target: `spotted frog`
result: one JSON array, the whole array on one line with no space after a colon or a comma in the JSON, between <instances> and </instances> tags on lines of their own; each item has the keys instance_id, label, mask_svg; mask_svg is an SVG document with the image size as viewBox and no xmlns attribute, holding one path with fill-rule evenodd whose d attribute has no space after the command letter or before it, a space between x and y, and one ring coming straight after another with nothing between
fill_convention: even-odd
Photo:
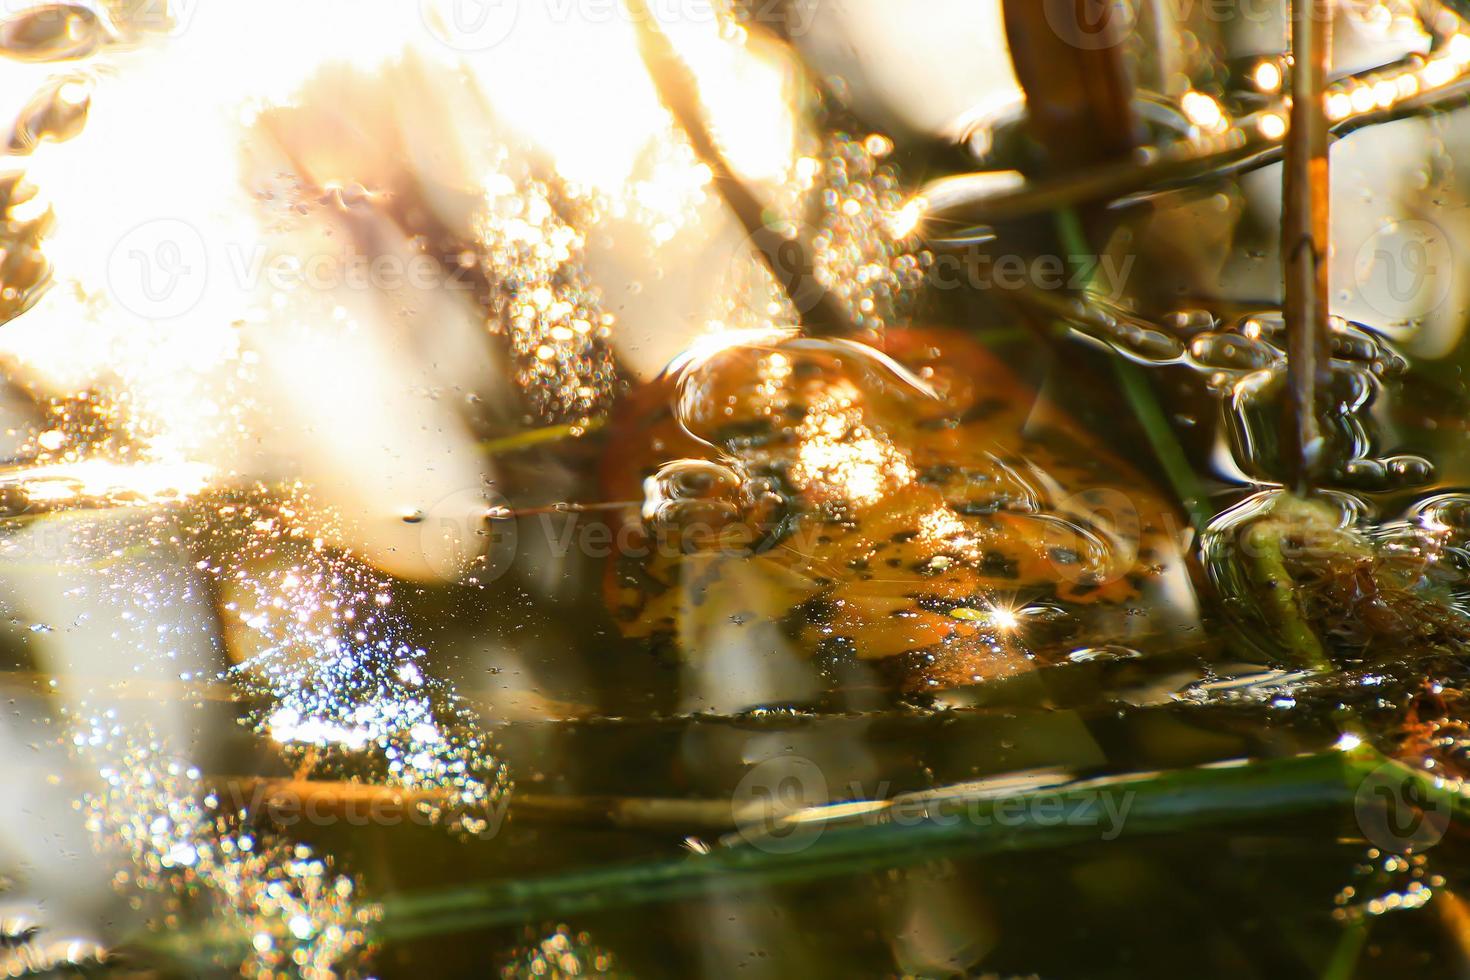
<instances>
[{"instance_id":1,"label":"spotted frog","mask_svg":"<svg viewBox=\"0 0 1470 980\"><path fill-rule=\"evenodd\" d=\"M881 350L854 342L766 334L693 356L629 398L617 420L603 474L605 492L630 503L619 517L619 548L606 573L606 601L626 635L659 641L691 659L750 623L776 623L784 640L826 665L872 661L908 690L960 686L1003 676L1105 644L1114 649L1164 628L1190 594L1179 549L1185 523L1174 507L1133 467L1098 447L1073 421L1039 406L1037 396L988 350L964 334L944 330L913 328L889 332Z\"/></svg>"}]
</instances>

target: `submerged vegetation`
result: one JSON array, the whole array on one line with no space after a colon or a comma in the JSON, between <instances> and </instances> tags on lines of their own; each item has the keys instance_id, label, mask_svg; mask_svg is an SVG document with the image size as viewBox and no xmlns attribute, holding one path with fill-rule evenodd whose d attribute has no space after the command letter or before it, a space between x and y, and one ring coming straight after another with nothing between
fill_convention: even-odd
<instances>
[{"instance_id":1,"label":"submerged vegetation","mask_svg":"<svg viewBox=\"0 0 1470 980\"><path fill-rule=\"evenodd\" d=\"M489 43L432 3L353 10L347 38L306 10L299 30L241 14L47 2L0 14L0 58L26 82L0 186L0 343L10 455L0 473L0 579L13 716L0 730L25 795L4 827L0 967L17 976L73 968L326 977L480 973L526 976L1132 974L1383 976L1441 960L1470 971L1464 829L1470 809L1470 458L1464 450L1465 285L1452 160L1415 166L1412 200L1345 200L1330 177L1377 126L1453 143L1470 70L1470 27L1454 3L1282 3L1263 55L1261 25L1153 3L1108 5L1102 20L1066 21L1091 3L1000 2L974 36L1014 69L1001 93L967 93L971 112L931 126L858 63L830 64L836 44L802 4L730 3L696 24L628 0L582 51L610 81L565 83L578 33L532 4ZM195 93L157 137L179 180L127 149L153 102L187 81ZM236 33L281 45L276 69L231 70ZM129 186L98 192L109 159Z\"/></svg>"}]
</instances>

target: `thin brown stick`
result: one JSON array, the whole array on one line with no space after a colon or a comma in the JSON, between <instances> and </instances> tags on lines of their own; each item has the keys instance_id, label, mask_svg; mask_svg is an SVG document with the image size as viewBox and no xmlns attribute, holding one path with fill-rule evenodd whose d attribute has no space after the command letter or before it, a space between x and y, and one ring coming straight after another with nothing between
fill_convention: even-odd
<instances>
[{"instance_id":1,"label":"thin brown stick","mask_svg":"<svg viewBox=\"0 0 1470 980\"><path fill-rule=\"evenodd\" d=\"M1112 4L1098 4L1093 0L1002 0L1002 15L1012 66L1026 97L1028 129L1046 153L1049 170L1060 174L1128 157L1137 144L1138 128L1133 105L1133 85L1123 57L1126 27L1122 13ZM1082 35L1083 24L1091 24L1095 31ZM1076 34L1067 29L1076 24Z\"/></svg>"},{"instance_id":2,"label":"thin brown stick","mask_svg":"<svg viewBox=\"0 0 1470 980\"><path fill-rule=\"evenodd\" d=\"M501 507L493 507L486 511L485 517L490 520L507 520L540 515L575 514L617 511L639 506L644 502L634 500L586 503L560 502L541 506L517 508Z\"/></svg>"},{"instance_id":3,"label":"thin brown stick","mask_svg":"<svg viewBox=\"0 0 1470 980\"><path fill-rule=\"evenodd\" d=\"M1281 240L1287 337L1287 411L1283 419L1282 445L1287 484L1300 495L1310 489L1322 465L1324 444L1319 421L1319 408L1331 384L1328 296L1329 201L1328 124L1325 102L1325 83L1331 48L1331 8L1322 0L1291 0L1292 103L1283 177L1283 231Z\"/></svg>"},{"instance_id":4,"label":"thin brown stick","mask_svg":"<svg viewBox=\"0 0 1470 980\"><path fill-rule=\"evenodd\" d=\"M815 335L856 336L864 333L838 298L816 279L813 251L799 231L788 237L767 225L764 206L754 192L736 175L712 133L700 101L697 79L678 55L644 0L623 0L637 33L640 54L660 99L687 138L697 158L711 171L715 188L745 230L749 242L793 304L804 332Z\"/></svg>"},{"instance_id":5,"label":"thin brown stick","mask_svg":"<svg viewBox=\"0 0 1470 980\"><path fill-rule=\"evenodd\" d=\"M317 780L240 775L207 774L205 784L222 799L247 800L263 815L305 813L315 817L381 817L391 821L417 805L445 806L453 800L453 792L445 789L414 789L340 780ZM532 794L514 791L506 802L511 819L543 824L614 827L665 832L724 831L734 827L742 817L741 809L728 798L698 799Z\"/></svg>"}]
</instances>

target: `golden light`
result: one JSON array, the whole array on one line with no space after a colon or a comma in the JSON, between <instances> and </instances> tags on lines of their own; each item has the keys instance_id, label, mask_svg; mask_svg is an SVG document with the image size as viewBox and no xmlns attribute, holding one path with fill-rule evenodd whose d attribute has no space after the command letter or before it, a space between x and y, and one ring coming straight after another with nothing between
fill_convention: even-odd
<instances>
[{"instance_id":1,"label":"golden light","mask_svg":"<svg viewBox=\"0 0 1470 980\"><path fill-rule=\"evenodd\" d=\"M1287 122L1283 117L1275 113L1263 113L1258 119L1257 124L1259 131L1264 138L1271 140L1280 140L1287 132Z\"/></svg>"},{"instance_id":2,"label":"golden light","mask_svg":"<svg viewBox=\"0 0 1470 980\"><path fill-rule=\"evenodd\" d=\"M421 393L445 382L473 391L490 385L485 321L466 293L355 283L353 221L369 222L387 260L412 273L419 245L376 211L401 205L393 182L420 180L435 220L486 251L489 274L513 282L540 277L506 312L526 391L549 393L542 409L574 418L587 416L610 396L615 316L598 303L596 285L562 280L605 259L549 207L504 214L534 192L521 175L529 161L547 160L560 187L541 191L580 200L590 227L606 221L645 235L651 249L681 247L719 231L723 218L709 196L710 173L678 136L647 76L631 21L619 5L606 16L539 3L515 4L513 21L466 34L451 4L327 0L303 10L285 0L255 4L189 4L137 49L102 49L106 65L68 77L53 93L59 105L92 105L85 126L65 141L41 140L24 163L38 195L13 207L10 217L54 220L43 246L55 279L36 306L0 333L0 357L45 392L93 391L149 473L130 480L137 493L189 497L209 484L306 478L342 518L322 533L394 574L417 578L453 577L463 570L414 558L420 532L397 517L407 500L431 522L472 522L471 489L493 478L467 427L450 407ZM817 176L821 163L798 150L797 79L787 52L738 30L711 8L702 18L665 10L663 28L694 70L716 137L737 170L781 203ZM40 494L99 491L100 470L40 472L41 462L16 478L45 481ZM0 62L0 83L22 94L40 86L48 66ZM487 203L475 227L465 227L465 193ZM383 444L397 447L392 465L372 466ZM434 448L418 436L424 430L443 434ZM120 489L128 482L114 468L105 478Z\"/></svg>"},{"instance_id":3,"label":"golden light","mask_svg":"<svg viewBox=\"0 0 1470 980\"><path fill-rule=\"evenodd\" d=\"M875 503L896 490L913 482L916 474L906 455L865 423L858 392L851 382L841 381L830 386L819 399L811 404L797 429L797 463L792 472L793 483L818 500L839 499L862 505Z\"/></svg>"},{"instance_id":4,"label":"golden light","mask_svg":"<svg viewBox=\"0 0 1470 980\"><path fill-rule=\"evenodd\" d=\"M1015 632L1021 625L1020 609L996 602L983 608L959 607L951 610L949 614L952 618L980 623L1003 633Z\"/></svg>"},{"instance_id":5,"label":"golden light","mask_svg":"<svg viewBox=\"0 0 1470 980\"><path fill-rule=\"evenodd\" d=\"M1252 74L1252 81L1259 90L1265 92L1274 92L1279 90L1283 79L1281 69L1277 62L1273 60L1263 60L1256 67Z\"/></svg>"},{"instance_id":6,"label":"golden light","mask_svg":"<svg viewBox=\"0 0 1470 980\"><path fill-rule=\"evenodd\" d=\"M922 196L916 196L908 201L889 219L888 226L889 232L894 238L901 239L907 237L915 232L927 211L928 207L928 200Z\"/></svg>"},{"instance_id":7,"label":"golden light","mask_svg":"<svg viewBox=\"0 0 1470 980\"><path fill-rule=\"evenodd\" d=\"M1216 100L1207 94L1191 90L1181 97L1181 109L1194 125L1209 132L1218 132L1223 130L1229 125L1224 111Z\"/></svg>"},{"instance_id":8,"label":"golden light","mask_svg":"<svg viewBox=\"0 0 1470 980\"><path fill-rule=\"evenodd\" d=\"M91 458L19 468L7 472L0 484L20 487L32 504L108 500L124 504L142 504L171 499L179 500L199 495L209 486L215 475L213 468L204 463L168 462L119 463L97 458Z\"/></svg>"}]
</instances>

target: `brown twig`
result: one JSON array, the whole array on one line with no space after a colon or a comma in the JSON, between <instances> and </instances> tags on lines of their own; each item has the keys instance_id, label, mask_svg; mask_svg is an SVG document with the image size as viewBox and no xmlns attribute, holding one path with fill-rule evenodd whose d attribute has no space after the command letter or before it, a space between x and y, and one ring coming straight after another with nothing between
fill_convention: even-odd
<instances>
[{"instance_id":1,"label":"brown twig","mask_svg":"<svg viewBox=\"0 0 1470 980\"><path fill-rule=\"evenodd\" d=\"M696 157L711 170L714 185L745 231L749 241L793 304L803 329L813 335L857 336L863 333L837 296L825 288L816 278L813 251L799 232L786 236L767 224L764 205L746 183L736 175L714 137L701 104L697 79L678 55L644 0L623 0L637 34L640 54L660 99L690 143Z\"/></svg>"},{"instance_id":2,"label":"brown twig","mask_svg":"<svg viewBox=\"0 0 1470 980\"><path fill-rule=\"evenodd\" d=\"M1282 445L1287 484L1300 495L1309 489L1322 463L1323 445L1318 409L1331 383L1328 287L1329 203L1328 127L1324 91L1331 46L1331 10L1322 0L1293 0L1291 5L1292 103L1283 177L1283 228L1281 244L1287 337L1287 411L1283 419Z\"/></svg>"},{"instance_id":3,"label":"brown twig","mask_svg":"<svg viewBox=\"0 0 1470 980\"><path fill-rule=\"evenodd\" d=\"M1127 157L1135 148L1139 132L1133 109L1133 85L1122 56L1126 23L1113 4L1097 5L1094 0L1003 0L1002 12L1012 65L1026 97L1028 129L1046 153L1049 171L1063 173ZM1070 27L1076 27L1076 36L1068 36Z\"/></svg>"},{"instance_id":4,"label":"brown twig","mask_svg":"<svg viewBox=\"0 0 1470 980\"><path fill-rule=\"evenodd\" d=\"M614 827L665 832L724 831L735 826L743 816L740 807L727 798L704 799L534 794L516 791L506 801L509 818L539 824ZM214 774L204 778L213 793L228 799L250 800L260 814L308 812L312 816L339 818L345 816L370 818L375 815L391 819L419 805L444 806L452 803L454 792L446 789L412 789L352 781Z\"/></svg>"},{"instance_id":5,"label":"brown twig","mask_svg":"<svg viewBox=\"0 0 1470 980\"><path fill-rule=\"evenodd\" d=\"M1029 180L1019 188L997 192L981 185L968 197L948 191L953 200L940 210L930 210L922 230L925 237L942 243L947 237L963 237L975 226L1022 219L1053 210L1097 203L1120 209L1141 204L1163 195L1193 190L1199 192L1202 184L1245 174L1282 161L1284 154L1283 142L1260 131L1258 119L1288 111L1285 99L1272 102L1257 113L1237 120L1239 126L1225 133L1153 147L1147 160L1132 159L1094 166L1059 176ZM1355 109L1328 128L1333 140L1345 138L1367 127L1461 109L1470 101L1470 78L1461 76L1430 90L1363 110ZM1394 63L1342 78L1327 87L1327 92L1350 92L1354 87L1398 80L1421 71L1426 57L1416 53ZM944 185L945 177L918 192L921 196Z\"/></svg>"}]
</instances>

